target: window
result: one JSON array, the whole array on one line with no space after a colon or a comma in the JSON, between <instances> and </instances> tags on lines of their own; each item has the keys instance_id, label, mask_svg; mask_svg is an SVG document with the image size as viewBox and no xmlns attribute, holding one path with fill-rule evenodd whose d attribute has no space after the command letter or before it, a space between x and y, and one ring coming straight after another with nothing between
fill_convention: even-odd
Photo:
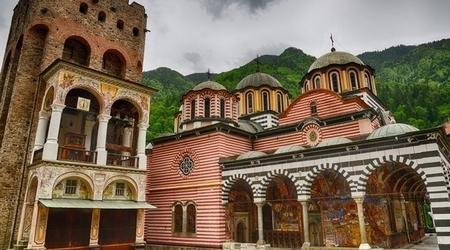
<instances>
[{"instance_id":1,"label":"window","mask_svg":"<svg viewBox=\"0 0 450 250\"><path fill-rule=\"evenodd\" d=\"M365 87L367 87L367 88L371 89L371 85L370 78L369 74L366 72L364 74L365 83Z\"/></svg>"},{"instance_id":2,"label":"window","mask_svg":"<svg viewBox=\"0 0 450 250\"><path fill-rule=\"evenodd\" d=\"M311 102L310 105L311 115L313 115L317 114L317 107L316 102Z\"/></svg>"},{"instance_id":3,"label":"window","mask_svg":"<svg viewBox=\"0 0 450 250\"><path fill-rule=\"evenodd\" d=\"M225 118L225 101L226 100L222 99L220 101L220 118Z\"/></svg>"},{"instance_id":4,"label":"window","mask_svg":"<svg viewBox=\"0 0 450 250\"><path fill-rule=\"evenodd\" d=\"M314 89L319 89L321 84L320 75L319 77L318 75L314 77Z\"/></svg>"},{"instance_id":5,"label":"window","mask_svg":"<svg viewBox=\"0 0 450 250\"><path fill-rule=\"evenodd\" d=\"M139 29L135 27L134 29L133 27L133 36L137 36L135 37L139 36Z\"/></svg>"},{"instance_id":6,"label":"window","mask_svg":"<svg viewBox=\"0 0 450 250\"><path fill-rule=\"evenodd\" d=\"M211 105L210 104L210 100L209 98L205 98L204 103L204 117L209 118L210 116Z\"/></svg>"},{"instance_id":7,"label":"window","mask_svg":"<svg viewBox=\"0 0 450 250\"><path fill-rule=\"evenodd\" d=\"M191 110L190 119L195 119L196 107L195 108L196 103L195 100L192 100L191 103L190 112Z\"/></svg>"},{"instance_id":8,"label":"window","mask_svg":"<svg viewBox=\"0 0 450 250\"><path fill-rule=\"evenodd\" d=\"M76 194L77 188L77 180L69 179L67 181L66 179L65 194Z\"/></svg>"},{"instance_id":9,"label":"window","mask_svg":"<svg viewBox=\"0 0 450 250\"><path fill-rule=\"evenodd\" d=\"M194 167L194 164L192 160L187 155L181 162L179 168L180 168L180 172L187 176L188 175L189 175Z\"/></svg>"},{"instance_id":10,"label":"window","mask_svg":"<svg viewBox=\"0 0 450 250\"><path fill-rule=\"evenodd\" d=\"M120 57L118 56L121 56L118 52L114 51L114 53L111 51L107 51L103 56L103 69L109 74L121 77L122 74L124 70L123 69L123 63Z\"/></svg>"},{"instance_id":11,"label":"window","mask_svg":"<svg viewBox=\"0 0 450 250\"><path fill-rule=\"evenodd\" d=\"M175 206L173 212L173 232L175 233L179 233L183 232L183 210L182 205L178 204L176 205Z\"/></svg>"},{"instance_id":12,"label":"window","mask_svg":"<svg viewBox=\"0 0 450 250\"><path fill-rule=\"evenodd\" d=\"M309 83L307 80L304 85L304 92L305 92L309 91Z\"/></svg>"},{"instance_id":13,"label":"window","mask_svg":"<svg viewBox=\"0 0 450 250\"><path fill-rule=\"evenodd\" d=\"M196 233L196 209L194 205L193 204L189 204L187 207L187 225L186 232L191 233Z\"/></svg>"},{"instance_id":14,"label":"window","mask_svg":"<svg viewBox=\"0 0 450 250\"><path fill-rule=\"evenodd\" d=\"M196 230L196 204L192 201L187 201L184 205L179 201L174 204L172 208L173 215L172 222L172 230L174 235L179 236L190 237L195 236Z\"/></svg>"},{"instance_id":15,"label":"window","mask_svg":"<svg viewBox=\"0 0 450 250\"><path fill-rule=\"evenodd\" d=\"M77 40L69 38L65 41L63 51L62 58L65 60L77 63L83 65L88 66L89 51L88 47L84 44L81 42Z\"/></svg>"},{"instance_id":16,"label":"window","mask_svg":"<svg viewBox=\"0 0 450 250\"><path fill-rule=\"evenodd\" d=\"M337 72L334 72L330 73L330 89L335 92L340 92L340 88L339 75Z\"/></svg>"},{"instance_id":17,"label":"window","mask_svg":"<svg viewBox=\"0 0 450 250\"><path fill-rule=\"evenodd\" d=\"M117 28L121 30L122 30L124 26L124 22L123 21L119 19L117 22Z\"/></svg>"},{"instance_id":18,"label":"window","mask_svg":"<svg viewBox=\"0 0 450 250\"><path fill-rule=\"evenodd\" d=\"M81 3L80 5L79 12L85 14L87 14L88 6L86 3Z\"/></svg>"},{"instance_id":19,"label":"window","mask_svg":"<svg viewBox=\"0 0 450 250\"><path fill-rule=\"evenodd\" d=\"M263 111L269 110L270 103L269 98L269 92L265 90L265 91L262 92L262 105Z\"/></svg>"},{"instance_id":20,"label":"window","mask_svg":"<svg viewBox=\"0 0 450 250\"><path fill-rule=\"evenodd\" d=\"M354 71L350 71L349 76L350 78L351 90L354 90L358 88L358 84L356 72Z\"/></svg>"},{"instance_id":21,"label":"window","mask_svg":"<svg viewBox=\"0 0 450 250\"><path fill-rule=\"evenodd\" d=\"M124 196L125 192L125 183L116 183L115 191L115 195L118 196Z\"/></svg>"},{"instance_id":22,"label":"window","mask_svg":"<svg viewBox=\"0 0 450 250\"><path fill-rule=\"evenodd\" d=\"M248 92L246 95L247 111L246 113L249 114L253 113L253 94L252 92Z\"/></svg>"},{"instance_id":23,"label":"window","mask_svg":"<svg viewBox=\"0 0 450 250\"><path fill-rule=\"evenodd\" d=\"M100 13L99 11L98 20L98 21L103 22L107 21L106 20L106 13L102 11Z\"/></svg>"},{"instance_id":24,"label":"window","mask_svg":"<svg viewBox=\"0 0 450 250\"><path fill-rule=\"evenodd\" d=\"M284 107L282 95L279 91L277 94L277 109L278 113L282 113L284 111Z\"/></svg>"}]
</instances>

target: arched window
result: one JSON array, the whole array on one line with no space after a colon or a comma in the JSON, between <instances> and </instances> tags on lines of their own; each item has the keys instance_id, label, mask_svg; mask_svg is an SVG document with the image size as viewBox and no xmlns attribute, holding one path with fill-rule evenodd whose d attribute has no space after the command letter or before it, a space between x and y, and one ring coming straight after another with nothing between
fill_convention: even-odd
<instances>
[{"instance_id":1,"label":"arched window","mask_svg":"<svg viewBox=\"0 0 450 250\"><path fill-rule=\"evenodd\" d=\"M335 92L340 92L340 85L339 76L338 72L331 72L330 75L330 89Z\"/></svg>"},{"instance_id":2,"label":"arched window","mask_svg":"<svg viewBox=\"0 0 450 250\"><path fill-rule=\"evenodd\" d=\"M187 207L187 223L186 232L189 233L196 233L196 208L194 204L189 204Z\"/></svg>"},{"instance_id":3,"label":"arched window","mask_svg":"<svg viewBox=\"0 0 450 250\"><path fill-rule=\"evenodd\" d=\"M105 22L106 20L106 13L102 11L100 11L98 16L98 20L101 22Z\"/></svg>"},{"instance_id":4,"label":"arched window","mask_svg":"<svg viewBox=\"0 0 450 250\"><path fill-rule=\"evenodd\" d=\"M305 93L307 91L309 91L309 83L307 80L304 85L304 89Z\"/></svg>"},{"instance_id":5,"label":"arched window","mask_svg":"<svg viewBox=\"0 0 450 250\"><path fill-rule=\"evenodd\" d=\"M89 66L88 65L89 50L87 46L81 42L77 40L69 38L65 41L64 46L62 57L62 59L77 63L85 66Z\"/></svg>"},{"instance_id":6,"label":"arched window","mask_svg":"<svg viewBox=\"0 0 450 250\"><path fill-rule=\"evenodd\" d=\"M133 27L133 36L137 36L135 37L139 36L139 29L135 27L134 29Z\"/></svg>"},{"instance_id":7,"label":"arched window","mask_svg":"<svg viewBox=\"0 0 450 250\"><path fill-rule=\"evenodd\" d=\"M225 118L225 101L224 99L220 99L220 118Z\"/></svg>"},{"instance_id":8,"label":"arched window","mask_svg":"<svg viewBox=\"0 0 450 250\"><path fill-rule=\"evenodd\" d=\"M191 110L190 119L195 119L196 109L195 104L196 106L196 104L195 100L192 100L191 103L190 112Z\"/></svg>"},{"instance_id":9,"label":"arched window","mask_svg":"<svg viewBox=\"0 0 450 250\"><path fill-rule=\"evenodd\" d=\"M110 51L107 51L103 56L103 69L109 74L121 77L124 70L122 68L124 63L122 61L119 57L119 56L114 53Z\"/></svg>"},{"instance_id":10,"label":"arched window","mask_svg":"<svg viewBox=\"0 0 450 250\"><path fill-rule=\"evenodd\" d=\"M248 92L246 95L247 112L245 113L249 114L253 113L253 94L252 92Z\"/></svg>"},{"instance_id":11,"label":"arched window","mask_svg":"<svg viewBox=\"0 0 450 250\"><path fill-rule=\"evenodd\" d=\"M311 101L310 106L311 115L316 115L317 113L317 106L316 102L312 102Z\"/></svg>"},{"instance_id":12,"label":"arched window","mask_svg":"<svg viewBox=\"0 0 450 250\"><path fill-rule=\"evenodd\" d=\"M351 90L359 89L358 88L358 80L356 72L352 70L352 71L349 72L350 83L351 85Z\"/></svg>"},{"instance_id":13,"label":"arched window","mask_svg":"<svg viewBox=\"0 0 450 250\"><path fill-rule=\"evenodd\" d=\"M85 3L81 3L80 5L79 12L85 14L87 14L88 9L88 5Z\"/></svg>"},{"instance_id":14,"label":"arched window","mask_svg":"<svg viewBox=\"0 0 450 250\"><path fill-rule=\"evenodd\" d=\"M180 204L176 204L173 210L173 232L176 233L181 233L183 230L183 209L181 205Z\"/></svg>"},{"instance_id":15,"label":"arched window","mask_svg":"<svg viewBox=\"0 0 450 250\"><path fill-rule=\"evenodd\" d=\"M318 75L317 74L314 78L314 89L319 89L321 85L321 83L320 76Z\"/></svg>"},{"instance_id":16,"label":"arched window","mask_svg":"<svg viewBox=\"0 0 450 250\"><path fill-rule=\"evenodd\" d=\"M204 116L205 118L209 118L210 116L210 108L211 110L210 104L210 100L209 98L205 98L204 101Z\"/></svg>"},{"instance_id":17,"label":"arched window","mask_svg":"<svg viewBox=\"0 0 450 250\"><path fill-rule=\"evenodd\" d=\"M282 94L279 92L277 92L277 109L278 113L282 113L284 110L284 106Z\"/></svg>"},{"instance_id":18,"label":"arched window","mask_svg":"<svg viewBox=\"0 0 450 250\"><path fill-rule=\"evenodd\" d=\"M371 89L371 83L369 74L366 72L364 73L365 87L366 87L370 89Z\"/></svg>"},{"instance_id":19,"label":"arched window","mask_svg":"<svg viewBox=\"0 0 450 250\"><path fill-rule=\"evenodd\" d=\"M269 96L269 92L267 90L263 90L265 91L262 91L262 107L263 111L269 110L270 106Z\"/></svg>"},{"instance_id":20,"label":"arched window","mask_svg":"<svg viewBox=\"0 0 450 250\"><path fill-rule=\"evenodd\" d=\"M124 25L124 24L123 20L118 19L120 20L117 21L117 26L116 27L121 30L123 29Z\"/></svg>"}]
</instances>

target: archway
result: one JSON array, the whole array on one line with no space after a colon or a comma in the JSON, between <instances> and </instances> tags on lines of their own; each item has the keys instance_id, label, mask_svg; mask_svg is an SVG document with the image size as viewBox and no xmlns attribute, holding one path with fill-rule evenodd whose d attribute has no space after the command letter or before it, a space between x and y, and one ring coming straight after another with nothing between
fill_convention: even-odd
<instances>
[{"instance_id":1,"label":"archway","mask_svg":"<svg viewBox=\"0 0 450 250\"><path fill-rule=\"evenodd\" d=\"M311 189L311 199L308 208L309 213L310 229L315 229L317 234L314 239L310 238L312 245L319 243L319 246L344 246L355 247L360 245L360 237L358 220L356 203L351 197L351 191L346 178L340 173L332 169L327 169L317 175L312 184ZM317 220L320 223L312 223ZM318 231L315 227L319 227Z\"/></svg>"},{"instance_id":2,"label":"archway","mask_svg":"<svg viewBox=\"0 0 450 250\"><path fill-rule=\"evenodd\" d=\"M424 210L427 206L426 197L426 187L424 182L418 173L408 165L397 162L386 162L379 165L371 174L368 178L366 188L366 196L364 200L364 208L368 234L367 233L368 241L371 245L387 248L396 248L404 245L410 242L418 242L425 235L426 221Z\"/></svg>"},{"instance_id":3,"label":"archway","mask_svg":"<svg viewBox=\"0 0 450 250\"><path fill-rule=\"evenodd\" d=\"M238 179L232 186L228 198L227 216L226 220L228 232L228 237L232 240L238 242L257 242L257 211L255 206L253 203L253 194L250 186L244 179Z\"/></svg>"}]
</instances>

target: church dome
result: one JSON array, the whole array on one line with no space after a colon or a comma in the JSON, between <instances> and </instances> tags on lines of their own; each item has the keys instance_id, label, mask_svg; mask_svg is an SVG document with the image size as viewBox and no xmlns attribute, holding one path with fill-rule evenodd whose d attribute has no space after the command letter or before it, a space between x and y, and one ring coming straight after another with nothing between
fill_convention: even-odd
<instances>
[{"instance_id":1,"label":"church dome","mask_svg":"<svg viewBox=\"0 0 450 250\"><path fill-rule=\"evenodd\" d=\"M337 64L338 65L342 65L350 63L354 63L362 65L364 65L364 63L357 57L347 52L339 51L332 51L318 58L310 67L308 71L309 72L313 71L313 70L325 67L329 65Z\"/></svg>"},{"instance_id":2,"label":"church dome","mask_svg":"<svg viewBox=\"0 0 450 250\"><path fill-rule=\"evenodd\" d=\"M212 81L208 80L208 81L203 82L197 85L192 89L195 91L201 90L203 89L220 90L226 90L226 88L222 85L221 84L214 81Z\"/></svg>"},{"instance_id":3,"label":"church dome","mask_svg":"<svg viewBox=\"0 0 450 250\"><path fill-rule=\"evenodd\" d=\"M279 81L275 78L267 74L259 72L257 72L247 76L240 81L236 87L235 90L239 90L244 89L247 87L259 87L263 85L266 85L272 87L282 87L282 86Z\"/></svg>"},{"instance_id":4,"label":"church dome","mask_svg":"<svg viewBox=\"0 0 450 250\"><path fill-rule=\"evenodd\" d=\"M267 155L263 152L257 151L249 151L247 152L242 154L235 160L241 160L246 159L259 157Z\"/></svg>"},{"instance_id":5,"label":"church dome","mask_svg":"<svg viewBox=\"0 0 450 250\"><path fill-rule=\"evenodd\" d=\"M367 139L372 139L386 137L396 135L404 134L410 132L418 131L418 129L410 125L401 123L393 123L395 124L391 124L385 125L377 129L368 136Z\"/></svg>"},{"instance_id":6,"label":"church dome","mask_svg":"<svg viewBox=\"0 0 450 250\"><path fill-rule=\"evenodd\" d=\"M343 137L334 137L332 138L328 138L321 141L316 147L321 147L333 145L343 144L347 143L352 142L351 140Z\"/></svg>"},{"instance_id":7,"label":"church dome","mask_svg":"<svg viewBox=\"0 0 450 250\"><path fill-rule=\"evenodd\" d=\"M286 145L288 146L283 146L277 149L274 153L274 154L278 154L290 152L297 151L304 149L304 147L297 145Z\"/></svg>"}]
</instances>

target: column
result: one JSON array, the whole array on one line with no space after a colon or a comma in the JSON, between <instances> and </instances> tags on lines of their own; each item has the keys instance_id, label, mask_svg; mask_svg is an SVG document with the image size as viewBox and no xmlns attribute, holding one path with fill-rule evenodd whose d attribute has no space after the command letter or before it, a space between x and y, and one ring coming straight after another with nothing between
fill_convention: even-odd
<instances>
[{"instance_id":1,"label":"column","mask_svg":"<svg viewBox=\"0 0 450 250\"><path fill-rule=\"evenodd\" d=\"M147 166L147 159L145 154L146 138L146 132L149 125L144 123L140 123L139 125L138 123L139 130L138 134L137 151L137 155L139 162L139 169L145 170Z\"/></svg>"},{"instance_id":2,"label":"column","mask_svg":"<svg viewBox=\"0 0 450 250\"><path fill-rule=\"evenodd\" d=\"M257 244L259 245L263 245L265 244L263 230L263 209L264 203L260 202L262 203L256 203L258 216L258 239Z\"/></svg>"},{"instance_id":3,"label":"column","mask_svg":"<svg viewBox=\"0 0 450 250\"><path fill-rule=\"evenodd\" d=\"M50 112L43 111L39 111L39 119L36 134L33 152L32 151L32 155L30 164L33 161L35 152L36 151L43 148L45 141L45 137L47 129L51 114Z\"/></svg>"},{"instance_id":4,"label":"column","mask_svg":"<svg viewBox=\"0 0 450 250\"><path fill-rule=\"evenodd\" d=\"M145 222L144 217L144 209L139 209L137 210L136 227L136 244L139 245L145 245L144 234L144 226Z\"/></svg>"},{"instance_id":5,"label":"column","mask_svg":"<svg viewBox=\"0 0 450 250\"><path fill-rule=\"evenodd\" d=\"M400 200L401 204L402 214L406 231L407 235L408 242L411 242L411 235L409 229L409 224L407 218L405 203L405 200L403 195L401 195L401 199Z\"/></svg>"},{"instance_id":6,"label":"column","mask_svg":"<svg viewBox=\"0 0 450 250\"><path fill-rule=\"evenodd\" d=\"M48 131L47 139L45 144L44 145L43 154L42 158L46 160L56 160L57 158L59 144L58 146L58 137L59 133L62 114L62 112L66 105L54 103L56 104L52 104L52 112L50 121L50 125Z\"/></svg>"},{"instance_id":7,"label":"column","mask_svg":"<svg viewBox=\"0 0 450 250\"><path fill-rule=\"evenodd\" d=\"M362 197L354 198L354 199L357 205L358 218L359 222L361 239L361 244L359 247L359 249L371 249L370 245L367 242L366 231L364 217L363 202L364 198Z\"/></svg>"},{"instance_id":8,"label":"column","mask_svg":"<svg viewBox=\"0 0 450 250\"><path fill-rule=\"evenodd\" d=\"M302 207L302 214L303 226L304 238L304 242L302 246L302 248L304 247L308 247L310 246L309 229L308 209L308 202L306 201L301 201Z\"/></svg>"},{"instance_id":9,"label":"column","mask_svg":"<svg viewBox=\"0 0 450 250\"><path fill-rule=\"evenodd\" d=\"M90 238L89 246L98 246L99 227L100 218L100 214L101 210L98 208L94 208L92 211L91 225Z\"/></svg>"},{"instance_id":10,"label":"column","mask_svg":"<svg viewBox=\"0 0 450 250\"><path fill-rule=\"evenodd\" d=\"M97 116L99 122L97 138L97 145L96 149L97 155L97 164L100 165L106 165L107 159L106 142L107 132L107 128L108 122L111 117L110 115L102 114L101 114Z\"/></svg>"}]
</instances>

